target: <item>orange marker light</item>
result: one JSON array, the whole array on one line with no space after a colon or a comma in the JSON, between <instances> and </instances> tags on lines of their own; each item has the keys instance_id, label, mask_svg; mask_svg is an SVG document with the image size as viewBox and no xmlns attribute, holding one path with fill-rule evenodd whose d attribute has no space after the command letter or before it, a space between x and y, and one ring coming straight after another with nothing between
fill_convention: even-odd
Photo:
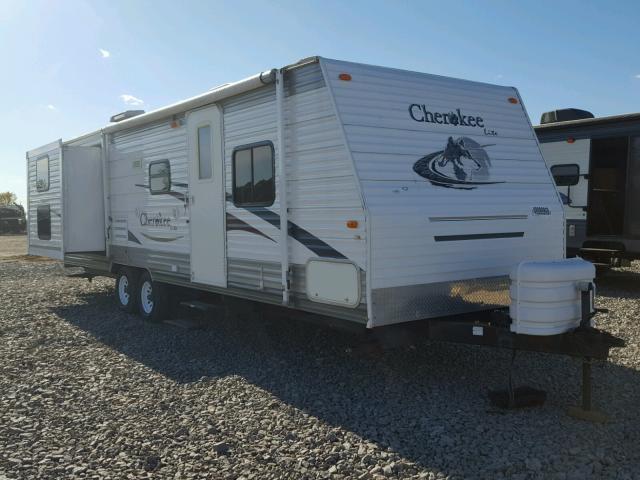
<instances>
[{"instance_id":1,"label":"orange marker light","mask_svg":"<svg viewBox=\"0 0 640 480\"><path fill-rule=\"evenodd\" d=\"M575 142L575 138L571 137L570 137L568 138L567 139L567 143L572 144Z\"/></svg>"},{"instance_id":2,"label":"orange marker light","mask_svg":"<svg viewBox=\"0 0 640 480\"><path fill-rule=\"evenodd\" d=\"M171 128L178 128L180 126L179 122L174 120L174 121L171 122Z\"/></svg>"},{"instance_id":3,"label":"orange marker light","mask_svg":"<svg viewBox=\"0 0 640 480\"><path fill-rule=\"evenodd\" d=\"M357 229L359 224L357 220L349 220L346 222L346 226L351 229Z\"/></svg>"},{"instance_id":4,"label":"orange marker light","mask_svg":"<svg viewBox=\"0 0 640 480\"><path fill-rule=\"evenodd\" d=\"M518 99L514 97L509 97L508 100L509 103L514 104L518 104Z\"/></svg>"},{"instance_id":5,"label":"orange marker light","mask_svg":"<svg viewBox=\"0 0 640 480\"><path fill-rule=\"evenodd\" d=\"M352 79L351 75L347 73L343 73L339 74L338 78L343 81L351 81Z\"/></svg>"}]
</instances>

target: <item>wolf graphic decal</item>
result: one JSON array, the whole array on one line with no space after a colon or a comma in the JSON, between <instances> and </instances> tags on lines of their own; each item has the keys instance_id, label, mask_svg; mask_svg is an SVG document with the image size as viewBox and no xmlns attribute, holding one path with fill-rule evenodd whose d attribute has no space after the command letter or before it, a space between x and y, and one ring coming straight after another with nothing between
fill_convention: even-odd
<instances>
[{"instance_id":1,"label":"wolf graphic decal","mask_svg":"<svg viewBox=\"0 0 640 480\"><path fill-rule=\"evenodd\" d=\"M499 181L491 181L489 171L491 164L490 158L484 149L493 145L481 145L466 136L455 139L450 136L444 149L429 154L419 159L413 166L414 172L430 181L435 186L468 190L476 188L481 185L504 183Z\"/></svg>"}]
</instances>

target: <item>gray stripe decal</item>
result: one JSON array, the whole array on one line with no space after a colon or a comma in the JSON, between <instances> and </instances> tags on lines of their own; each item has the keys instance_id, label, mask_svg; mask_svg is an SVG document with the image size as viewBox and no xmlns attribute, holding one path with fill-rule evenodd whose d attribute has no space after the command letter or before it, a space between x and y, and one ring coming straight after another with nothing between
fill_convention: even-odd
<instances>
[{"instance_id":1,"label":"gray stripe decal","mask_svg":"<svg viewBox=\"0 0 640 480\"><path fill-rule=\"evenodd\" d=\"M226 213L226 230L229 231L237 230L238 231L244 231L258 235L263 237L274 242L275 240L249 224L229 213Z\"/></svg>"},{"instance_id":2,"label":"gray stripe decal","mask_svg":"<svg viewBox=\"0 0 640 480\"><path fill-rule=\"evenodd\" d=\"M346 259L348 258L336 250L325 242L306 230L290 221L288 223L288 234L307 248L319 256L329 258L335 258ZM278 214L264 207L246 207L245 209L266 221L277 228L280 228L280 218Z\"/></svg>"},{"instance_id":3,"label":"gray stripe decal","mask_svg":"<svg viewBox=\"0 0 640 480\"><path fill-rule=\"evenodd\" d=\"M141 243L137 237L129 230L128 231L128 241L135 242L133 243L141 244Z\"/></svg>"},{"instance_id":4,"label":"gray stripe decal","mask_svg":"<svg viewBox=\"0 0 640 480\"><path fill-rule=\"evenodd\" d=\"M518 238L524 236L524 232L507 232L505 233L496 233L476 234L456 235L434 236L435 242L456 241L471 240L488 239L511 238Z\"/></svg>"}]
</instances>

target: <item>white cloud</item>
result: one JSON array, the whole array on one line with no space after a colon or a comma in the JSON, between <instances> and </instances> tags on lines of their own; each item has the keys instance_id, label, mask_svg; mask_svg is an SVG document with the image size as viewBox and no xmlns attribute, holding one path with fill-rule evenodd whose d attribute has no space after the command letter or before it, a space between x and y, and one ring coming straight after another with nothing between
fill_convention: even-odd
<instances>
[{"instance_id":1,"label":"white cloud","mask_svg":"<svg viewBox=\"0 0 640 480\"><path fill-rule=\"evenodd\" d=\"M135 106L139 106L144 104L144 101L132 95L128 94L123 94L119 96L125 104L128 105Z\"/></svg>"},{"instance_id":2,"label":"white cloud","mask_svg":"<svg viewBox=\"0 0 640 480\"><path fill-rule=\"evenodd\" d=\"M497 79L501 79L503 78L503 74L497 74L495 78Z\"/></svg>"},{"instance_id":3,"label":"white cloud","mask_svg":"<svg viewBox=\"0 0 640 480\"><path fill-rule=\"evenodd\" d=\"M636 79L640 79L640 74L638 74L636 75L635 76Z\"/></svg>"},{"instance_id":4,"label":"white cloud","mask_svg":"<svg viewBox=\"0 0 640 480\"><path fill-rule=\"evenodd\" d=\"M109 58L111 55L110 51L100 48L99 51L103 59L104 58Z\"/></svg>"},{"instance_id":5,"label":"white cloud","mask_svg":"<svg viewBox=\"0 0 640 480\"><path fill-rule=\"evenodd\" d=\"M50 104L46 105L46 107L47 109L53 111L58 109L52 104Z\"/></svg>"}]
</instances>

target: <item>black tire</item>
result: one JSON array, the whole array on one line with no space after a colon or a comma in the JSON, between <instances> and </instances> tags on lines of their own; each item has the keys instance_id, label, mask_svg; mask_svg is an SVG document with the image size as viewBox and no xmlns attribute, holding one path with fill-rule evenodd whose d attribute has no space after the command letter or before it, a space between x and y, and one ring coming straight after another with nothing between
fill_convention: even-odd
<instances>
[{"instance_id":1,"label":"black tire","mask_svg":"<svg viewBox=\"0 0 640 480\"><path fill-rule=\"evenodd\" d=\"M168 317L170 306L170 289L167 285L153 281L149 273L145 271L140 277L138 284L138 310L141 317L145 320L152 322L159 322Z\"/></svg>"},{"instance_id":2,"label":"black tire","mask_svg":"<svg viewBox=\"0 0 640 480\"><path fill-rule=\"evenodd\" d=\"M138 301L139 297L138 288L138 275L136 271L131 269L126 268L120 270L116 278L115 295L116 303L120 309L128 313L138 313Z\"/></svg>"}]
</instances>

